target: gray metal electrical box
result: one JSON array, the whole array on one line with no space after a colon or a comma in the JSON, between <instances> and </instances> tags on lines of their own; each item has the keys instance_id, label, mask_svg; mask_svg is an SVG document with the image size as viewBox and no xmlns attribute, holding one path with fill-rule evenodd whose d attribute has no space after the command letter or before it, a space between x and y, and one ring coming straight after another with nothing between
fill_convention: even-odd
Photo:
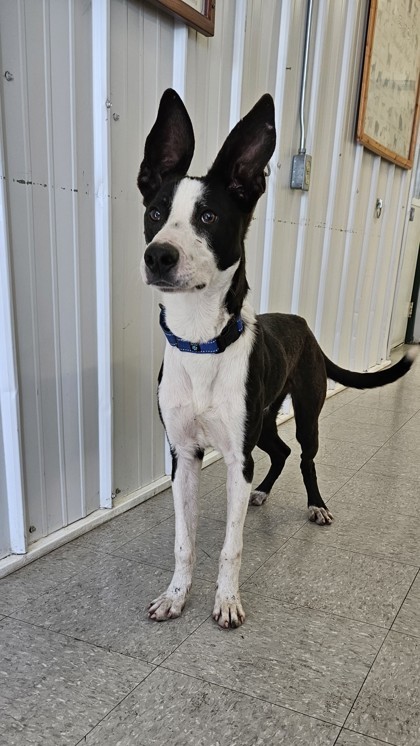
<instances>
[{"instance_id":1,"label":"gray metal electrical box","mask_svg":"<svg viewBox=\"0 0 420 746\"><path fill-rule=\"evenodd\" d=\"M303 152L293 156L292 165L291 181L290 185L292 189L300 189L305 191L309 191L312 156L309 155Z\"/></svg>"}]
</instances>

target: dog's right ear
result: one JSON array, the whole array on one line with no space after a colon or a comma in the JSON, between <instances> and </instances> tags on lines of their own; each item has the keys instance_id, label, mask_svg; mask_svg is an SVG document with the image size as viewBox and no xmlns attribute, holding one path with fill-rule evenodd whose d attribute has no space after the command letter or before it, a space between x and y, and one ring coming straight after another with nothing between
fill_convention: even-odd
<instances>
[{"instance_id":1,"label":"dog's right ear","mask_svg":"<svg viewBox=\"0 0 420 746\"><path fill-rule=\"evenodd\" d=\"M274 103L270 94L264 94L244 118L240 120L230 133L224 143L207 175L209 179L216 178L222 181L233 198L247 211L252 211L259 198L265 190L266 183L265 174L265 168L275 149L276 137Z\"/></svg>"},{"instance_id":2,"label":"dog's right ear","mask_svg":"<svg viewBox=\"0 0 420 746\"><path fill-rule=\"evenodd\" d=\"M179 95L172 89L167 89L162 95L156 120L146 140L144 154L137 180L138 187L143 196L145 205L147 205L157 192L165 179L185 176L192 159L195 144L193 128L189 115Z\"/></svg>"}]
</instances>

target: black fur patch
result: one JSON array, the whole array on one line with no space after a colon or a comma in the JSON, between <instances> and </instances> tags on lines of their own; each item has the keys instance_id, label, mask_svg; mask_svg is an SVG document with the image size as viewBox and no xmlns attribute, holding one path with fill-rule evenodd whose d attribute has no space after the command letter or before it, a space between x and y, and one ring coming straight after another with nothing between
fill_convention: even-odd
<instances>
[{"instance_id":1,"label":"black fur patch","mask_svg":"<svg viewBox=\"0 0 420 746\"><path fill-rule=\"evenodd\" d=\"M171 445L170 444L170 449L172 460L172 467L171 478L172 482L174 481L176 473L178 460L177 458L177 454L175 448Z\"/></svg>"},{"instance_id":2,"label":"black fur patch","mask_svg":"<svg viewBox=\"0 0 420 746\"><path fill-rule=\"evenodd\" d=\"M254 472L254 459L250 453L245 459L243 469L243 475L245 480L248 484L252 483L253 476Z\"/></svg>"}]
</instances>

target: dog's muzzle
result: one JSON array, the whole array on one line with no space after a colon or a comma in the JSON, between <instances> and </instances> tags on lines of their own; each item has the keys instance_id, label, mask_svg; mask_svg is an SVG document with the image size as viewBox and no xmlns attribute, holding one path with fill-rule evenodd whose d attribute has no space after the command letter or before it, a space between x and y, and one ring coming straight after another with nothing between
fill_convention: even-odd
<instances>
[{"instance_id":1,"label":"dog's muzzle","mask_svg":"<svg viewBox=\"0 0 420 746\"><path fill-rule=\"evenodd\" d=\"M147 281L151 284L164 285L171 285L174 275L174 270L178 264L180 255L178 250L172 245L168 243L164 243L152 242L147 248L144 254L144 261L146 268Z\"/></svg>"}]
</instances>

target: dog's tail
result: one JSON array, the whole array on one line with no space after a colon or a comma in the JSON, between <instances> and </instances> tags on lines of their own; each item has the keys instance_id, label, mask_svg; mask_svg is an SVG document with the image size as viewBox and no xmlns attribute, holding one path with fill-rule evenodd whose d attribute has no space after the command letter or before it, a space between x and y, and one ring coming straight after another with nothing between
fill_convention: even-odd
<instances>
[{"instance_id":1,"label":"dog's tail","mask_svg":"<svg viewBox=\"0 0 420 746\"><path fill-rule=\"evenodd\" d=\"M379 387L394 382L407 373L420 351L420 347L413 346L409 348L403 357L394 365L386 369L375 372L360 373L341 368L330 360L324 353L324 358L327 374L329 378L345 386L360 389L365 389Z\"/></svg>"}]
</instances>

